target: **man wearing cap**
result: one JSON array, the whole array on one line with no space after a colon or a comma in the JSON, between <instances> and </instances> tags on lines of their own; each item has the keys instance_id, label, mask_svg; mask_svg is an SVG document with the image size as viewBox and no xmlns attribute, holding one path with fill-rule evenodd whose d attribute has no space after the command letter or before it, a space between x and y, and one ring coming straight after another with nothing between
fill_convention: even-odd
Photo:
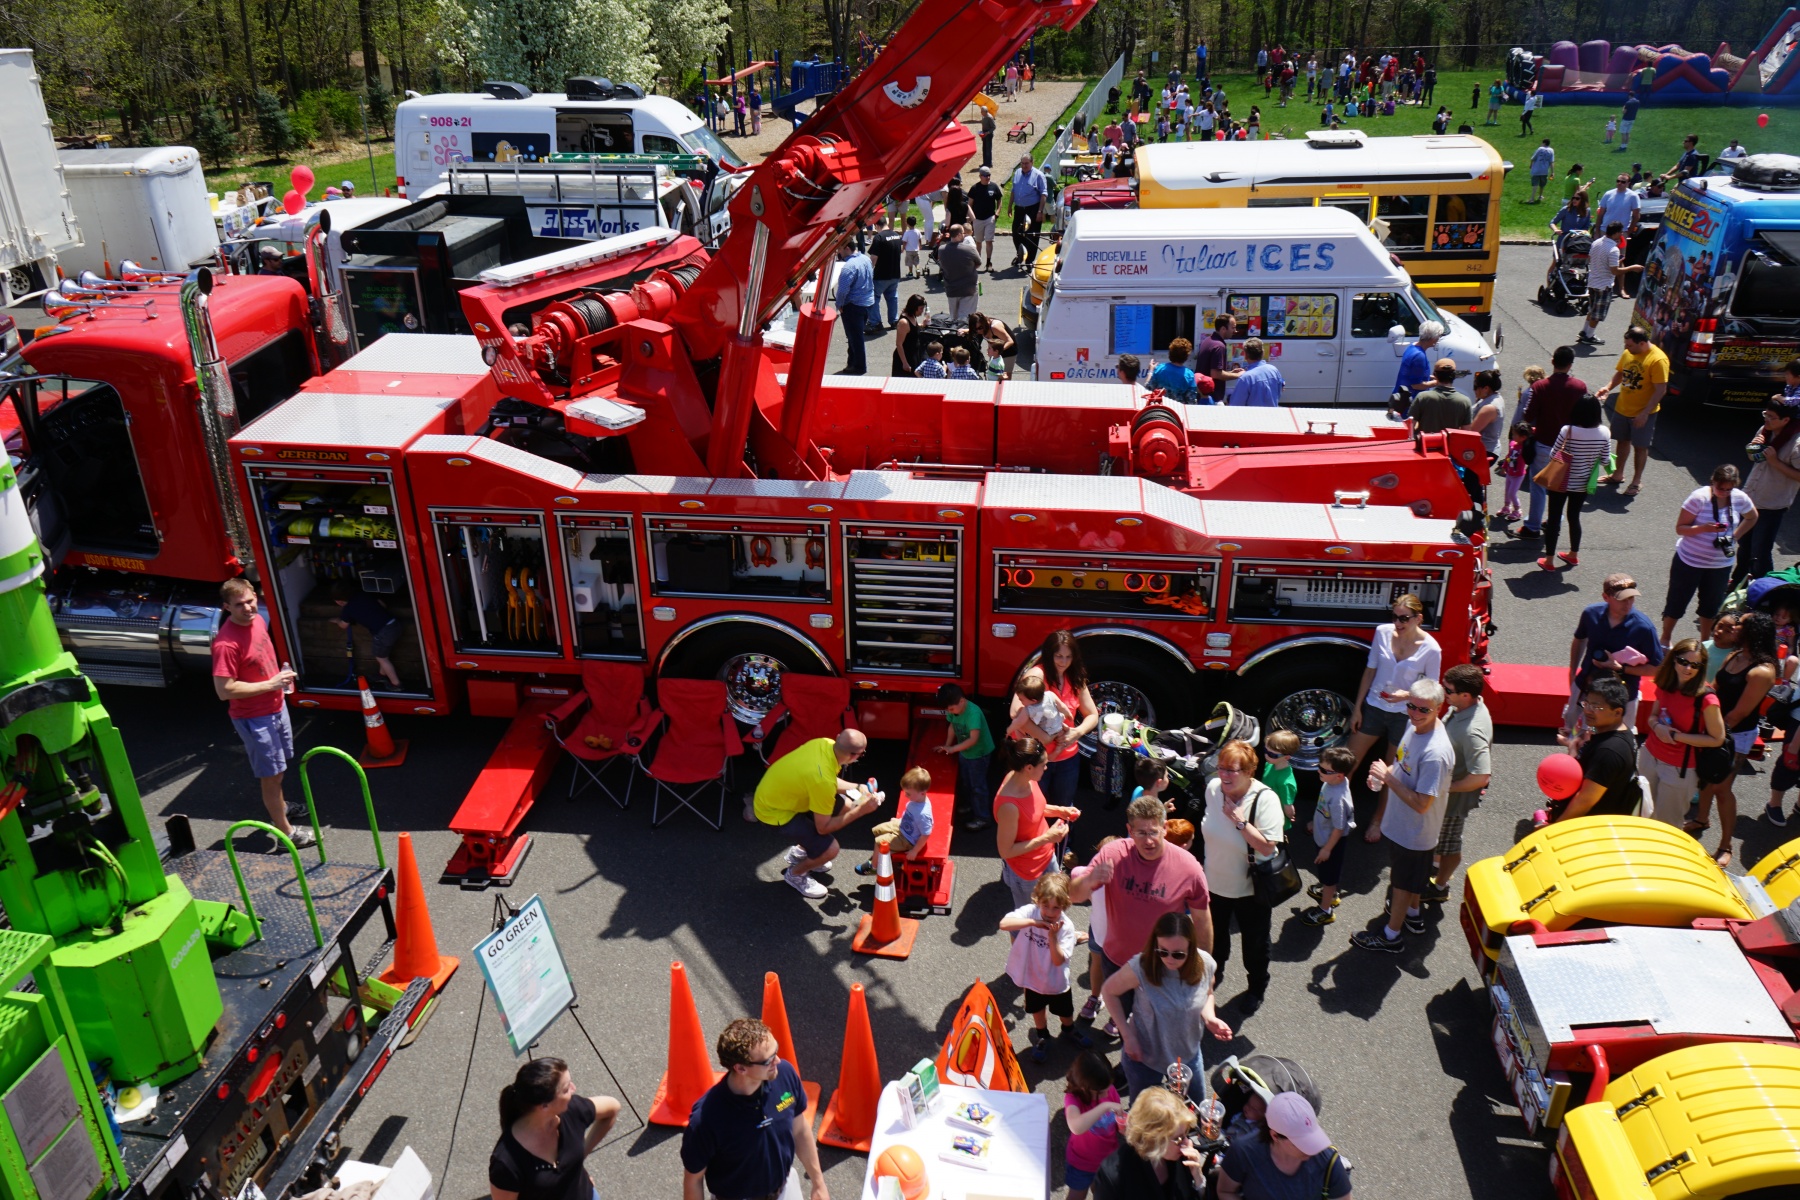
<instances>
[{"instance_id":1,"label":"man wearing cap","mask_svg":"<svg viewBox=\"0 0 1800 1200\"><path fill-rule=\"evenodd\" d=\"M1230 1141L1217 1176L1218 1196L1223 1200L1232 1198L1317 1197L1339 1200L1351 1196L1351 1163L1331 1145L1330 1137L1319 1127L1314 1111L1306 1098L1295 1091L1279 1092L1268 1101L1265 1121L1268 1137L1240 1137Z\"/></svg>"},{"instance_id":2,"label":"man wearing cap","mask_svg":"<svg viewBox=\"0 0 1800 1200\"><path fill-rule=\"evenodd\" d=\"M984 268L991 271L998 210L1003 194L999 186L993 182L991 168L985 165L978 169L979 181L967 191L968 201L973 223L973 237L974 247L978 254L985 258Z\"/></svg>"},{"instance_id":3,"label":"man wearing cap","mask_svg":"<svg viewBox=\"0 0 1800 1200\"><path fill-rule=\"evenodd\" d=\"M1655 624L1634 606L1640 592L1631 574L1619 572L1607 576L1602 585L1603 601L1584 607L1571 643L1569 666L1570 697L1563 719L1564 731L1572 734L1581 715L1580 702L1594 679L1609 674L1624 676L1631 690L1624 723L1629 728L1636 728L1638 677L1654 675L1664 655Z\"/></svg>"},{"instance_id":4,"label":"man wearing cap","mask_svg":"<svg viewBox=\"0 0 1800 1200\"><path fill-rule=\"evenodd\" d=\"M356 194L356 187L353 181L346 179L339 186L339 190L344 198L354 198Z\"/></svg>"},{"instance_id":5,"label":"man wearing cap","mask_svg":"<svg viewBox=\"0 0 1800 1200\"><path fill-rule=\"evenodd\" d=\"M281 249L272 244L265 243L258 251L259 261L259 274L268 275L281 275L285 273L282 268L283 255Z\"/></svg>"},{"instance_id":6,"label":"man wearing cap","mask_svg":"<svg viewBox=\"0 0 1800 1200\"><path fill-rule=\"evenodd\" d=\"M781 1058L776 1037L762 1021L742 1017L729 1023L718 1039L717 1053L726 1075L694 1104L681 1140L684 1200L794 1200L830 1200L805 1095L797 1069ZM796 1162L811 1176L810 1190L804 1193Z\"/></svg>"}]
</instances>

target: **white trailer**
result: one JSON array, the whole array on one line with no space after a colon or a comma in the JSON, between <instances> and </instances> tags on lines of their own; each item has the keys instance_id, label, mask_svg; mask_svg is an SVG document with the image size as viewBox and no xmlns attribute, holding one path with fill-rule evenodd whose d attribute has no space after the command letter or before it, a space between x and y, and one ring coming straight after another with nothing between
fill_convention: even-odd
<instances>
[{"instance_id":1,"label":"white trailer","mask_svg":"<svg viewBox=\"0 0 1800 1200\"><path fill-rule=\"evenodd\" d=\"M0 49L0 304L7 305L35 296L57 283L56 268L61 255L82 245L82 233L67 186L30 49Z\"/></svg>"},{"instance_id":2,"label":"white trailer","mask_svg":"<svg viewBox=\"0 0 1800 1200\"><path fill-rule=\"evenodd\" d=\"M152 148L65 149L60 156L69 194L85 237L85 245L60 257L64 274L75 276L85 269L105 274L126 258L154 271L178 273L216 261L220 235L211 211L200 156L193 148L175 146Z\"/></svg>"}]
</instances>

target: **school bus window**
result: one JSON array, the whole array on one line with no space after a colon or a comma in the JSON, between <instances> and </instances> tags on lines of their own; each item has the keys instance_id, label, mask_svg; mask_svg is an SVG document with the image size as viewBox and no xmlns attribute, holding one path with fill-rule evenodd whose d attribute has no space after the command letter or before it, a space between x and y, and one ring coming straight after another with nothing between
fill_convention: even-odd
<instances>
[{"instance_id":1,"label":"school bus window","mask_svg":"<svg viewBox=\"0 0 1800 1200\"><path fill-rule=\"evenodd\" d=\"M1366 224L1370 221L1370 197L1365 196L1326 196L1320 202L1321 207L1333 207L1352 213L1360 221Z\"/></svg>"},{"instance_id":2,"label":"school bus window","mask_svg":"<svg viewBox=\"0 0 1800 1200\"><path fill-rule=\"evenodd\" d=\"M1409 336L1416 336L1420 320L1397 293L1360 293L1353 298L1352 313L1352 336L1358 338L1385 338L1392 326L1399 324Z\"/></svg>"},{"instance_id":3,"label":"school bus window","mask_svg":"<svg viewBox=\"0 0 1800 1200\"><path fill-rule=\"evenodd\" d=\"M1252 296L1233 295L1228 298L1229 311L1238 318L1241 335L1290 340L1316 338L1327 339L1336 337L1336 296L1328 294L1272 294Z\"/></svg>"},{"instance_id":4,"label":"school bus window","mask_svg":"<svg viewBox=\"0 0 1800 1200\"><path fill-rule=\"evenodd\" d=\"M1438 196L1436 225L1431 248L1435 251L1482 251L1485 247L1490 198L1485 194L1451 193Z\"/></svg>"},{"instance_id":5,"label":"school bus window","mask_svg":"<svg viewBox=\"0 0 1800 1200\"><path fill-rule=\"evenodd\" d=\"M1252 197L1247 200L1247 208L1307 207L1312 207L1315 203L1312 198L1303 196L1293 196L1289 197Z\"/></svg>"},{"instance_id":6,"label":"school bus window","mask_svg":"<svg viewBox=\"0 0 1800 1200\"><path fill-rule=\"evenodd\" d=\"M1382 196L1377 198L1376 217L1386 222L1388 230L1384 243L1389 249L1401 251L1421 251L1426 249L1430 221L1431 197L1427 195L1409 196Z\"/></svg>"}]
</instances>

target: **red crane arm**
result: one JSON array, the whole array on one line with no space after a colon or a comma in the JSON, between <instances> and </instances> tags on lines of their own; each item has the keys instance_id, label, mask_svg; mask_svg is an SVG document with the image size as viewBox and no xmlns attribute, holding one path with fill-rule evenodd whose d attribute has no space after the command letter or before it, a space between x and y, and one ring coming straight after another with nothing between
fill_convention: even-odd
<instances>
[{"instance_id":1,"label":"red crane arm","mask_svg":"<svg viewBox=\"0 0 1800 1200\"><path fill-rule=\"evenodd\" d=\"M944 185L974 151L973 137L955 120L960 112L1037 28L1053 24L1072 29L1096 0L923 0L873 62L759 165L731 203L732 235L677 304L670 318L695 361L718 357L733 334L752 337L834 250L856 217L870 213L884 197L906 198Z\"/></svg>"}]
</instances>

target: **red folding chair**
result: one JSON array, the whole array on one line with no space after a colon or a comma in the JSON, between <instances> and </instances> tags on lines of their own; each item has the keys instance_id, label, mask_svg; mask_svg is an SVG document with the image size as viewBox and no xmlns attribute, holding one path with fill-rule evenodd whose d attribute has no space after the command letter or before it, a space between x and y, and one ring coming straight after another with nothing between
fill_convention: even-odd
<instances>
[{"instance_id":1,"label":"red folding chair","mask_svg":"<svg viewBox=\"0 0 1800 1200\"><path fill-rule=\"evenodd\" d=\"M660 716L645 696L642 668L627 664L593 661L583 665L582 691L546 715L545 724L555 742L570 754L575 768L570 777L569 799L591 782L621 809L628 808L636 771L629 769L622 797L602 778L607 766L615 760L636 758Z\"/></svg>"},{"instance_id":2,"label":"red folding chair","mask_svg":"<svg viewBox=\"0 0 1800 1200\"><path fill-rule=\"evenodd\" d=\"M856 728L855 714L850 702L850 681L844 678L785 672L782 677L780 700L761 724L765 730L772 731L785 722L771 749L767 733L762 742L764 761L771 764L798 746L821 737L835 738L842 730Z\"/></svg>"},{"instance_id":3,"label":"red folding chair","mask_svg":"<svg viewBox=\"0 0 1800 1200\"><path fill-rule=\"evenodd\" d=\"M663 678L657 682L657 700L666 722L649 759L639 759L656 786L651 826L658 827L685 806L716 830L722 828L730 758L743 753L743 745L727 705L726 684L717 680ZM712 784L718 784L719 802L717 817L710 817L693 803ZM666 814L662 810L665 796L675 804Z\"/></svg>"}]
</instances>

